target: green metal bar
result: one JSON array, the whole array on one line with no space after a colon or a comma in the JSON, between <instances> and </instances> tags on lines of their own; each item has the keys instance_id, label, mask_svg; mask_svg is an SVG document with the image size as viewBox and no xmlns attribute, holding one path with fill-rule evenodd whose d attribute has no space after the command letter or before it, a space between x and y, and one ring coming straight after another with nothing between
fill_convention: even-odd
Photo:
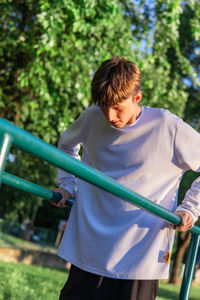
<instances>
[{"instance_id":1,"label":"green metal bar","mask_svg":"<svg viewBox=\"0 0 200 300\"><path fill-rule=\"evenodd\" d=\"M30 182L26 180L20 178L16 176L10 174L6 172L3 172L2 177L2 183L6 184L12 187L28 192L32 193L36 195L44 198L50 200L54 200L52 201L58 202L62 197L60 193L57 193L46 188L40 186L36 184ZM66 202L66 205L71 207L73 203L73 201L74 200L70 199Z\"/></svg>"},{"instance_id":2,"label":"green metal bar","mask_svg":"<svg viewBox=\"0 0 200 300\"><path fill-rule=\"evenodd\" d=\"M13 142L17 147L38 157L60 168L73 174L78 177L119 197L155 215L156 215L177 226L181 223L181 218L170 211L166 209L138 194L126 188L114 180L100 172L85 164L75 159L53 146L48 144L36 137L5 120L0 118L0 134L4 134L4 132L8 132L13 138ZM200 234L200 227L195 226L189 231L195 234Z\"/></svg>"},{"instance_id":3,"label":"green metal bar","mask_svg":"<svg viewBox=\"0 0 200 300\"><path fill-rule=\"evenodd\" d=\"M189 247L189 251L186 262L183 279L182 278L182 283L179 298L179 300L188 300L192 281L195 267L198 249L199 247L200 236L198 235L192 235Z\"/></svg>"},{"instance_id":4,"label":"green metal bar","mask_svg":"<svg viewBox=\"0 0 200 300\"><path fill-rule=\"evenodd\" d=\"M52 146L44 142L27 132L0 118L0 134L4 134L6 132L13 137L13 142L17 147L38 157L60 168L73 174L78 177L95 185L107 191L112 193L121 198L153 214L158 216L175 225L179 225L181 222L181 218L170 211L129 190L112 179L106 176L100 172L76 160ZM186 282L182 284L180 299L188 299L196 257L199 241L199 236L193 236L191 244L189 258L185 273ZM49 195L49 190L47 193L46 189L30 183L26 186L27 182L19 178L17 180L20 180L20 188L32 192L36 194ZM11 184L11 177L4 174L2 174L4 178L4 182L11 185L16 187L16 183L19 186L16 182L16 178L14 183ZM188 231L196 235L200 235L200 227L195 226ZM6 154L3 154L2 165L3 166L1 172L3 172L5 164L5 158ZM50 194L53 200L54 196L57 202L61 196L57 195L56 197L53 191L54 195ZM2 147L2 151L5 152L4 147L5 140Z\"/></svg>"},{"instance_id":5,"label":"green metal bar","mask_svg":"<svg viewBox=\"0 0 200 300\"><path fill-rule=\"evenodd\" d=\"M8 134L6 132L3 136L2 142L1 143L0 160L0 184L1 186L2 175L4 171L6 165L7 157L9 153L12 141L12 137Z\"/></svg>"}]
</instances>

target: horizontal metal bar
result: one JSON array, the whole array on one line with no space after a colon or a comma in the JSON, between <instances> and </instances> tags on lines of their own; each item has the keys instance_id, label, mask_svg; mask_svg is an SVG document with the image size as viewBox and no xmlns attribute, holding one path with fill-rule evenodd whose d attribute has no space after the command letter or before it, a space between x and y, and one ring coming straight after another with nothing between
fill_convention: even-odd
<instances>
[{"instance_id":1,"label":"horizontal metal bar","mask_svg":"<svg viewBox=\"0 0 200 300\"><path fill-rule=\"evenodd\" d=\"M44 198L50 200L57 202L62 198L62 195L61 194L50 190L46 188L42 187L38 185L25 180L13 175L6 172L5 171L2 175L2 183L21 190L32 193L36 195ZM73 199L69 199L66 203L67 206L71 207L73 203Z\"/></svg>"},{"instance_id":2,"label":"horizontal metal bar","mask_svg":"<svg viewBox=\"0 0 200 300\"><path fill-rule=\"evenodd\" d=\"M13 137L13 142L17 147L38 157L56 166L57 167L69 172L80 178L117 196L159 217L164 219L169 222L175 225L179 225L181 222L181 218L170 211L164 208L140 195L128 189L120 184L116 181L105 175L99 171L75 159L53 146L48 144L24 130L19 128L5 120L0 118L0 134L4 134L5 131ZM198 235L200 234L200 227L195 226L189 231Z\"/></svg>"}]
</instances>

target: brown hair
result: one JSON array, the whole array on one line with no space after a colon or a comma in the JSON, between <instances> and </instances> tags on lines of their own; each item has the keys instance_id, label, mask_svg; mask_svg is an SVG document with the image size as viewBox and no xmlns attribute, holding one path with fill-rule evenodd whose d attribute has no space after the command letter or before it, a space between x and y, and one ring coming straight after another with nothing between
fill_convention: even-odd
<instances>
[{"instance_id":1,"label":"brown hair","mask_svg":"<svg viewBox=\"0 0 200 300\"><path fill-rule=\"evenodd\" d=\"M124 57L116 56L112 58L104 61L96 72L93 78L91 85L91 91L92 99L94 103L100 106L110 106L118 104L118 103L135 95L141 88L141 73L137 65Z\"/></svg>"}]
</instances>

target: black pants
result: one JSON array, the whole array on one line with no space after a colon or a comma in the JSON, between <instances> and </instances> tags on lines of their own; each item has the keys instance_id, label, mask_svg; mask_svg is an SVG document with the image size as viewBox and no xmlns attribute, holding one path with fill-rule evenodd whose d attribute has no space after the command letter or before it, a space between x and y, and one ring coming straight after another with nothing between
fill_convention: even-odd
<instances>
[{"instance_id":1,"label":"black pants","mask_svg":"<svg viewBox=\"0 0 200 300\"><path fill-rule=\"evenodd\" d=\"M158 280L134 280L116 279L105 277L87 272L80 269L72 265L70 271L68 279L61 291L59 300L153 300L156 298L158 291Z\"/></svg>"}]
</instances>

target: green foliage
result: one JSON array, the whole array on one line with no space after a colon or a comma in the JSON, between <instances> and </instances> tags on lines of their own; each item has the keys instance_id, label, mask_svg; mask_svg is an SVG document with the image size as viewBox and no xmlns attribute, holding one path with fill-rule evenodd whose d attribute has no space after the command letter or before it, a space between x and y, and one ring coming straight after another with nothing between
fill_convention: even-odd
<instances>
[{"instance_id":1,"label":"green foliage","mask_svg":"<svg viewBox=\"0 0 200 300\"><path fill-rule=\"evenodd\" d=\"M193 182L199 175L200 174L191 170L188 170L184 175L181 181L178 196L178 203L180 204L184 198L186 193L191 186ZM200 226L200 219L199 219L196 224L196 225Z\"/></svg>"},{"instance_id":2,"label":"green foliage","mask_svg":"<svg viewBox=\"0 0 200 300\"><path fill-rule=\"evenodd\" d=\"M56 170L53 166L48 165L47 163L40 160L26 153L24 153L19 150L12 151L15 153L16 157L15 163L7 162L6 170L15 175L43 186L47 186L52 189L55 186ZM34 218L34 213L42 203L43 199L35 195L17 190L2 184L1 191L1 213L6 212L5 216L9 219L16 221L22 222L25 218Z\"/></svg>"},{"instance_id":3,"label":"green foliage","mask_svg":"<svg viewBox=\"0 0 200 300\"><path fill-rule=\"evenodd\" d=\"M101 61L115 54L126 56L131 56L132 37L130 28L124 20L122 11L117 1L106 1L100 2L96 0L72 1L65 0L61 1L32 0L22 1L1 1L0 6L0 62L1 66L0 89L0 116L10 120L20 127L25 129L49 143L56 145L61 134L64 130L82 111L90 102L90 82L94 71ZM56 178L55 170L44 163L28 155L17 152L17 161L13 168L12 164L7 165L7 171L34 182L48 187L55 186ZM6 210L6 217L21 220L27 216L31 216L33 210L37 209L41 202L37 197L17 191L9 192L10 188L4 187L2 192L4 196L4 210Z\"/></svg>"},{"instance_id":4,"label":"green foliage","mask_svg":"<svg viewBox=\"0 0 200 300\"><path fill-rule=\"evenodd\" d=\"M184 198L187 191L191 186L192 182L199 176L199 173L189 170L190 171L187 171L184 175L180 185L180 189L178 197L178 202L181 203Z\"/></svg>"},{"instance_id":5,"label":"green foliage","mask_svg":"<svg viewBox=\"0 0 200 300\"><path fill-rule=\"evenodd\" d=\"M129 22L133 25L132 30L136 48L139 52L138 59L142 72L143 76L144 104L166 108L180 116L183 117L198 129L199 123L199 109L200 101L197 101L199 94L199 51L200 41L199 37L200 9L200 1L183 1L179 0L171 1L167 0L147 1L139 0L141 1L122 0L121 2L126 12L126 16ZM192 87L188 88L188 81Z\"/></svg>"},{"instance_id":6,"label":"green foliage","mask_svg":"<svg viewBox=\"0 0 200 300\"><path fill-rule=\"evenodd\" d=\"M180 44L183 55L190 61L195 72L199 79L200 67L199 69L200 63L200 25L199 27L200 21L200 1L192 1L186 5L181 17L181 21L182 27L181 25L180 31L181 39ZM200 91L199 86L194 84L191 80L189 83L188 92L189 95L185 110L184 115L185 120L191 124L194 128L200 132L200 113L199 115L200 107Z\"/></svg>"},{"instance_id":7,"label":"green foliage","mask_svg":"<svg viewBox=\"0 0 200 300\"><path fill-rule=\"evenodd\" d=\"M37 214L35 221L35 223L37 226L49 228L56 230L58 230L58 225L60 220L67 220L69 216L70 210L69 206L68 208L67 206L65 209L54 207L50 204L48 200L44 200L42 204L38 209Z\"/></svg>"},{"instance_id":8,"label":"green foliage","mask_svg":"<svg viewBox=\"0 0 200 300\"><path fill-rule=\"evenodd\" d=\"M2 19L1 23L2 41L0 45L1 53L2 73L6 75L1 78L1 105L7 109L1 112L2 116L14 121L18 125L49 142L55 144L63 130L89 105L90 97L90 83L93 72L102 60L114 54L126 55L130 56L132 41L130 27L124 22L122 12L116 1L105 1L101 4L97 1L88 0L82 1L49 1L41 0L39 1L13 1L1 5Z\"/></svg>"},{"instance_id":9,"label":"green foliage","mask_svg":"<svg viewBox=\"0 0 200 300\"><path fill-rule=\"evenodd\" d=\"M56 145L59 138L64 129L90 104L90 83L93 73L102 61L112 55L128 56L140 66L142 72L143 92L143 105L147 105L166 108L184 118L196 128L200 130L199 76L200 16L200 1L179 0L173 1L165 0L149 1L115 0L111 1L83 0L63 1L31 0L26 1L2 0L0 6L0 116L6 118L35 135L52 144ZM21 177L48 187L55 186L56 172L54 168L28 155L17 152L17 167L9 163L7 170ZM7 212L6 216L19 221L28 216L30 217L41 205L41 200L37 197L13 190L7 187L3 187L4 200L3 207Z\"/></svg>"}]
</instances>

